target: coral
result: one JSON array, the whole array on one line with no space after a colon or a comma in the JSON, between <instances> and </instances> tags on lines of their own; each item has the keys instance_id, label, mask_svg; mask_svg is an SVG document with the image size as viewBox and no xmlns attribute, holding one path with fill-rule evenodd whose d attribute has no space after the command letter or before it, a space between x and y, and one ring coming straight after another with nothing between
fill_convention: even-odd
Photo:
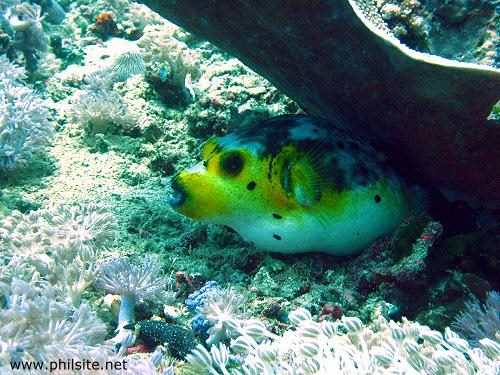
<instances>
[{"instance_id":1,"label":"coral","mask_svg":"<svg viewBox=\"0 0 500 375\"><path fill-rule=\"evenodd\" d=\"M94 358L101 358L111 354L111 348L99 345L104 339L106 331L104 324L98 321L87 304L81 304L75 309L56 300L54 291L48 284L41 288L36 287L15 278L10 287L6 286L1 288L0 292L7 300L6 306L0 310L0 372L2 372L2 366L10 362L15 362L35 360L43 361Z\"/></svg>"},{"instance_id":2,"label":"coral","mask_svg":"<svg viewBox=\"0 0 500 375\"><path fill-rule=\"evenodd\" d=\"M193 332L202 337L208 337L208 330L213 326L206 318L204 314L197 311L204 307L206 302L209 295L214 294L220 292L220 287L216 281L207 281L203 287L190 294L185 301L185 303L188 309L194 316L191 324Z\"/></svg>"},{"instance_id":3,"label":"coral","mask_svg":"<svg viewBox=\"0 0 500 375\"><path fill-rule=\"evenodd\" d=\"M424 41L428 34L424 20L421 14L423 8L420 2L416 0L388 0L378 0L376 3L382 17L387 22L389 27L396 36L413 48L418 47L422 48L425 47Z\"/></svg>"},{"instance_id":4,"label":"coral","mask_svg":"<svg viewBox=\"0 0 500 375\"><path fill-rule=\"evenodd\" d=\"M117 91L113 90L112 85L111 77L96 73L87 77L87 84L83 86L83 91L76 97L72 106L73 116L78 123L86 127L87 130L92 133L106 133L114 125L129 129L136 124L137 118L129 111L124 99Z\"/></svg>"},{"instance_id":5,"label":"coral","mask_svg":"<svg viewBox=\"0 0 500 375\"><path fill-rule=\"evenodd\" d=\"M129 35L139 32L141 36L143 35L142 31L147 25L158 24L162 24L166 21L164 19L147 7L141 4L135 3L131 3L125 16L125 20L123 23L125 33Z\"/></svg>"},{"instance_id":6,"label":"coral","mask_svg":"<svg viewBox=\"0 0 500 375\"><path fill-rule=\"evenodd\" d=\"M124 53L117 56L114 61L110 69L112 75L115 82L125 81L129 78L134 75L140 74L144 74L146 70L142 56L140 53L133 51L129 51Z\"/></svg>"},{"instance_id":7,"label":"coral","mask_svg":"<svg viewBox=\"0 0 500 375\"><path fill-rule=\"evenodd\" d=\"M471 349L465 340L461 339L451 329L446 329L444 335L425 326L403 319L401 323L389 322L381 317L370 327L365 326L360 319L353 317L343 317L342 321L315 323L307 309L299 308L288 315L292 326L280 336L271 333L262 325L249 327L233 337L229 348L223 344L210 346L210 351L199 345L186 358L197 370L207 370L214 374L229 374L228 369L232 367L232 374L323 374L334 373L338 374L383 373L452 373L456 374L495 373L500 352L490 341L481 341L483 349Z\"/></svg>"},{"instance_id":8,"label":"coral","mask_svg":"<svg viewBox=\"0 0 500 375\"><path fill-rule=\"evenodd\" d=\"M117 35L119 31L118 30L117 25L114 19L113 20L113 15L109 12L103 12L96 17L94 26L93 26L92 30L102 38L105 39L110 36Z\"/></svg>"},{"instance_id":9,"label":"coral","mask_svg":"<svg viewBox=\"0 0 500 375\"><path fill-rule=\"evenodd\" d=\"M165 295L166 280L161 273L161 267L158 261L152 257L146 256L143 260L142 264L138 265L131 264L126 258L117 258L102 264L99 270L99 275L95 283L96 287L113 294L119 294L121 299L117 330L117 335L113 340L121 345L120 352L133 344L132 332L127 326L135 321L135 306L138 300L150 300L154 301L163 299Z\"/></svg>"},{"instance_id":10,"label":"coral","mask_svg":"<svg viewBox=\"0 0 500 375\"><path fill-rule=\"evenodd\" d=\"M46 51L48 46L43 30L41 22L41 7L36 4L21 3L21 4L13 6L7 9L5 16L12 28L15 32L13 46L24 53L26 69L30 72L35 72L38 67L38 61L40 58L40 53Z\"/></svg>"},{"instance_id":11,"label":"coral","mask_svg":"<svg viewBox=\"0 0 500 375\"><path fill-rule=\"evenodd\" d=\"M356 258L346 263L342 271L338 270L327 274L327 278L335 285L336 295L335 303L339 303L344 310L354 309L368 312L363 318L368 320L375 305L369 303L370 299L360 295L375 292L382 297L393 307L381 308L385 312L397 315L383 315L387 318L397 318L399 313L413 319L425 307L420 304L430 290L429 283L433 280L427 277L422 277L423 273L428 274L434 263L430 259L432 253L439 251L434 249L434 244L441 234L444 226L426 216L416 216L412 215L403 222L393 236L379 239L371 245ZM366 307L360 307L361 303Z\"/></svg>"},{"instance_id":12,"label":"coral","mask_svg":"<svg viewBox=\"0 0 500 375\"><path fill-rule=\"evenodd\" d=\"M155 82L167 103L175 103L176 100L182 102L194 100L194 91L192 87L192 80L199 78L200 72L197 66L201 58L198 52L189 48L186 44L174 38L173 34L177 28L168 22L161 25L149 25L144 28L144 35L137 41L137 45L141 48L146 64L152 71L155 77ZM167 95L173 96L170 99Z\"/></svg>"},{"instance_id":13,"label":"coral","mask_svg":"<svg viewBox=\"0 0 500 375\"><path fill-rule=\"evenodd\" d=\"M343 315L343 311L339 306L335 305L324 305L322 308L318 321L319 320L320 322L328 318L330 318L334 320L340 319Z\"/></svg>"},{"instance_id":14,"label":"coral","mask_svg":"<svg viewBox=\"0 0 500 375\"><path fill-rule=\"evenodd\" d=\"M208 296L213 293L216 293L220 291L220 287L216 281L207 281L203 287L196 291L190 294L186 300L185 303L191 313L195 314L198 308L202 308L204 306Z\"/></svg>"},{"instance_id":15,"label":"coral","mask_svg":"<svg viewBox=\"0 0 500 375\"><path fill-rule=\"evenodd\" d=\"M440 236L443 230L443 227L441 223L435 221L429 220L420 232L421 233L414 244L411 247L411 252L408 254L400 253L401 258L396 261L398 262L386 270L385 269L384 276L395 279L399 282L407 282L413 280L419 272L421 272L426 266L425 261L428 254L429 250ZM404 228L404 224L400 227Z\"/></svg>"},{"instance_id":16,"label":"coral","mask_svg":"<svg viewBox=\"0 0 500 375\"><path fill-rule=\"evenodd\" d=\"M138 337L143 340L145 344L152 348L162 345L167 344L169 352L175 357L180 359L184 359L186 355L195 347L195 340L192 332L181 327L161 321L156 320L140 321L139 324L139 332Z\"/></svg>"},{"instance_id":17,"label":"coral","mask_svg":"<svg viewBox=\"0 0 500 375\"><path fill-rule=\"evenodd\" d=\"M42 99L32 90L19 81L24 77L24 70L10 63L5 56L0 56L0 169L13 169L24 165L34 153L43 149L50 142L52 135L52 129L48 120L49 114Z\"/></svg>"},{"instance_id":18,"label":"coral","mask_svg":"<svg viewBox=\"0 0 500 375\"><path fill-rule=\"evenodd\" d=\"M8 84L21 84L17 81L20 81L25 78L25 69L21 67L11 63L5 56L0 56L0 84L2 87Z\"/></svg>"},{"instance_id":19,"label":"coral","mask_svg":"<svg viewBox=\"0 0 500 375\"><path fill-rule=\"evenodd\" d=\"M209 336L206 342L210 345L231 337L240 330L248 316L243 310L243 306L245 299L243 296L230 289L220 290L215 293L208 294L202 306L196 308L197 311L211 327L207 331Z\"/></svg>"},{"instance_id":20,"label":"coral","mask_svg":"<svg viewBox=\"0 0 500 375\"><path fill-rule=\"evenodd\" d=\"M9 216L0 221L0 259L3 264L3 272L0 280L9 283L15 277L25 281L42 280L49 283L56 292L58 296L74 306L79 304L82 292L95 281L95 262L100 252L107 249L113 243L115 231L117 227L114 217L102 206L90 204L71 207L67 206L60 206L49 209L42 209L25 214L15 211Z\"/></svg>"},{"instance_id":21,"label":"coral","mask_svg":"<svg viewBox=\"0 0 500 375\"><path fill-rule=\"evenodd\" d=\"M290 267L283 261L269 257L264 258L264 265L255 274L252 279L252 285L259 293L265 296L278 296L286 298L292 298L299 294L303 294L307 291L303 287L307 284L309 275L303 273L305 270L301 269L301 265L295 264Z\"/></svg>"},{"instance_id":22,"label":"coral","mask_svg":"<svg viewBox=\"0 0 500 375\"><path fill-rule=\"evenodd\" d=\"M474 299L466 303L466 308L455 320L453 324L453 328L467 339L471 345L479 346L481 339L486 338L493 340L500 344L500 334L499 330L500 324L500 294L496 291L487 292L486 302L481 309L478 299Z\"/></svg>"}]
</instances>

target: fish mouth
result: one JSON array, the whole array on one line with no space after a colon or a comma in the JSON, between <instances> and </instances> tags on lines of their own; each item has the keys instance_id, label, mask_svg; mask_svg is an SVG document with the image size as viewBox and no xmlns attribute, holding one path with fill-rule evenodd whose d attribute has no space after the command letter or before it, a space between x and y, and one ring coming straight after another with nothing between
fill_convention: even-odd
<instances>
[{"instance_id":1,"label":"fish mouth","mask_svg":"<svg viewBox=\"0 0 500 375\"><path fill-rule=\"evenodd\" d=\"M167 196L167 201L171 207L175 209L181 207L187 198L187 194L185 189L179 182L177 176L176 176L171 179L170 186L170 192Z\"/></svg>"}]
</instances>

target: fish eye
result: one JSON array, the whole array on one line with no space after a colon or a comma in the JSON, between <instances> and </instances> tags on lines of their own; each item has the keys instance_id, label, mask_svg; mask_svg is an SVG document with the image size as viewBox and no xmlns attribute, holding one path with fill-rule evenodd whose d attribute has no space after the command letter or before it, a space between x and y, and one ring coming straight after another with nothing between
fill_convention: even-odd
<instances>
[{"instance_id":1,"label":"fish eye","mask_svg":"<svg viewBox=\"0 0 500 375\"><path fill-rule=\"evenodd\" d=\"M238 152L232 152L222 156L220 162L221 170L231 176L236 176L240 173L243 168L244 161L242 155Z\"/></svg>"}]
</instances>

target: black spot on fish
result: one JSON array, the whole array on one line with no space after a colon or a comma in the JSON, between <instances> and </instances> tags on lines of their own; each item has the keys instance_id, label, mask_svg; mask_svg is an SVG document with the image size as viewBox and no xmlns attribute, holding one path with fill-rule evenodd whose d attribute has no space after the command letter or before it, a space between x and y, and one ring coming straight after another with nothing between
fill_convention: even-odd
<instances>
[{"instance_id":1,"label":"black spot on fish","mask_svg":"<svg viewBox=\"0 0 500 375\"><path fill-rule=\"evenodd\" d=\"M278 214L274 213L273 212L273 217L276 219L282 219L282 216Z\"/></svg>"},{"instance_id":2,"label":"black spot on fish","mask_svg":"<svg viewBox=\"0 0 500 375\"><path fill-rule=\"evenodd\" d=\"M379 195L375 195L374 198L375 202L377 203L381 202L381 197Z\"/></svg>"},{"instance_id":3,"label":"black spot on fish","mask_svg":"<svg viewBox=\"0 0 500 375\"><path fill-rule=\"evenodd\" d=\"M248 183L247 188L247 189L251 191L252 189L253 191L256 186L256 183L253 181L252 181Z\"/></svg>"},{"instance_id":4,"label":"black spot on fish","mask_svg":"<svg viewBox=\"0 0 500 375\"><path fill-rule=\"evenodd\" d=\"M206 168L208 164L208 161L206 160L203 161L203 166Z\"/></svg>"},{"instance_id":5,"label":"black spot on fish","mask_svg":"<svg viewBox=\"0 0 500 375\"><path fill-rule=\"evenodd\" d=\"M317 128L313 128L313 132L316 133L318 132L318 129Z\"/></svg>"},{"instance_id":6,"label":"black spot on fish","mask_svg":"<svg viewBox=\"0 0 500 375\"><path fill-rule=\"evenodd\" d=\"M277 235L278 234L273 234L273 238L275 238L277 240L281 240L281 236Z\"/></svg>"},{"instance_id":7,"label":"black spot on fish","mask_svg":"<svg viewBox=\"0 0 500 375\"><path fill-rule=\"evenodd\" d=\"M357 235L358 236L361 234L358 232Z\"/></svg>"}]
</instances>

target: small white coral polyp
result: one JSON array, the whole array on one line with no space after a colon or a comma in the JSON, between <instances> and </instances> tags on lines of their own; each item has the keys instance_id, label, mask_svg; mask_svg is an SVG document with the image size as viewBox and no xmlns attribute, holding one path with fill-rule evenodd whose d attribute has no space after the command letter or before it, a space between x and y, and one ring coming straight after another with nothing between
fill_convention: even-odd
<instances>
[{"instance_id":1,"label":"small white coral polyp","mask_svg":"<svg viewBox=\"0 0 500 375\"><path fill-rule=\"evenodd\" d=\"M60 240L75 248L83 256L91 253L93 257L96 252L106 249L112 244L117 226L116 222L112 214L108 212L107 208L103 206L92 204L87 205L71 206L60 206L58 209L58 215L52 219L58 224L58 231L57 235Z\"/></svg>"},{"instance_id":2,"label":"small white coral polyp","mask_svg":"<svg viewBox=\"0 0 500 375\"><path fill-rule=\"evenodd\" d=\"M133 294L137 299L152 300L163 298L166 285L166 280L163 276L160 263L154 257L146 256L143 260L142 264L136 265L130 263L126 258L119 258L113 259L101 265L98 278L95 286L110 293L122 295L123 294Z\"/></svg>"}]
</instances>

